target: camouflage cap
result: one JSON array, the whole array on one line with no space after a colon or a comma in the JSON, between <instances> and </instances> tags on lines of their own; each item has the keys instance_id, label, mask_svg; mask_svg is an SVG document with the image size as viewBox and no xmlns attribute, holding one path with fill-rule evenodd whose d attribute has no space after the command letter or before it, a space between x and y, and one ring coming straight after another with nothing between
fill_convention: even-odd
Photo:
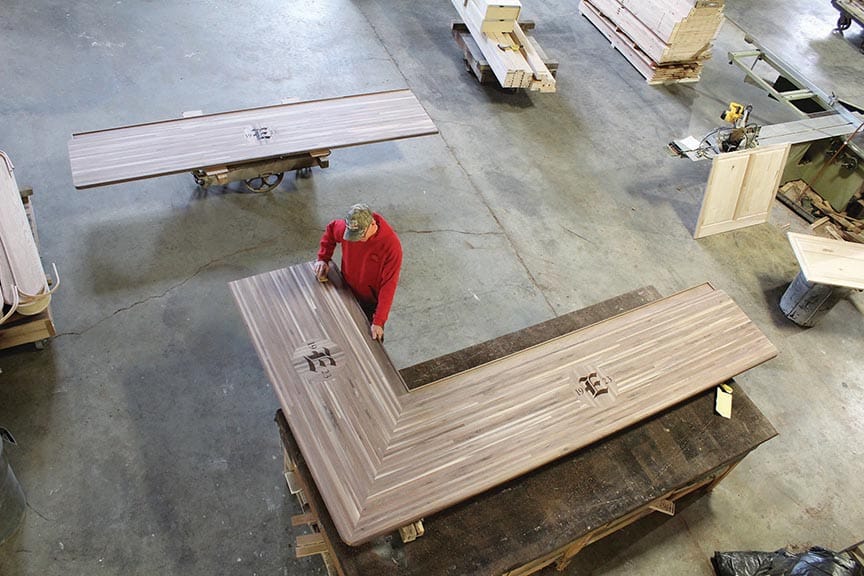
<instances>
[{"instance_id":1,"label":"camouflage cap","mask_svg":"<svg viewBox=\"0 0 864 576\"><path fill-rule=\"evenodd\" d=\"M351 207L345 219L346 227L343 239L347 241L358 241L362 239L368 228L372 224L374 219L371 210L367 204L359 203Z\"/></svg>"}]
</instances>

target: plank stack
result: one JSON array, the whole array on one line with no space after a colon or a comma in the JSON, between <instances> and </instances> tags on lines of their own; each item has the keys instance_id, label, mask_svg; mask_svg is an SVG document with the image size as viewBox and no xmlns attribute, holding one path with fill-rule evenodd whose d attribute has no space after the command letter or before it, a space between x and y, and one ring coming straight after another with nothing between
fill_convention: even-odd
<instances>
[{"instance_id":1,"label":"plank stack","mask_svg":"<svg viewBox=\"0 0 864 576\"><path fill-rule=\"evenodd\" d=\"M580 13L595 25L599 30L651 84L694 82L699 80L704 62L710 58L712 45L723 21L724 0L581 0L579 5Z\"/></svg>"},{"instance_id":2,"label":"plank stack","mask_svg":"<svg viewBox=\"0 0 864 576\"><path fill-rule=\"evenodd\" d=\"M2 311L0 311L0 324L4 323L16 314L29 316L41 314L48 307L52 292L49 288L42 266L35 238L29 223L13 171L14 167L10 159L4 152L0 151L0 294L2 294Z\"/></svg>"},{"instance_id":3,"label":"plank stack","mask_svg":"<svg viewBox=\"0 0 864 576\"><path fill-rule=\"evenodd\" d=\"M526 88L533 91L548 92L556 92L556 80L544 62L543 57L517 21L521 11L521 4L519 0L451 0L493 71L501 86L507 88Z\"/></svg>"}]
</instances>

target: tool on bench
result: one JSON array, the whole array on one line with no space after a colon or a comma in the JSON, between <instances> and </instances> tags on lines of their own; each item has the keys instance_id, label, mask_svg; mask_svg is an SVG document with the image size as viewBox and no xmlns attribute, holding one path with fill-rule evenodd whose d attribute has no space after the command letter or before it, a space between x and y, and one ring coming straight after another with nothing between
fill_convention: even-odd
<instances>
[{"instance_id":1,"label":"tool on bench","mask_svg":"<svg viewBox=\"0 0 864 576\"><path fill-rule=\"evenodd\" d=\"M666 147L673 156L695 160L712 158L718 154L758 147L758 134L762 127L748 122L752 111L752 105L746 105L735 102L730 102L728 108L721 113L720 118L729 123L730 127L721 126L714 129L699 140L691 136L670 142Z\"/></svg>"}]
</instances>

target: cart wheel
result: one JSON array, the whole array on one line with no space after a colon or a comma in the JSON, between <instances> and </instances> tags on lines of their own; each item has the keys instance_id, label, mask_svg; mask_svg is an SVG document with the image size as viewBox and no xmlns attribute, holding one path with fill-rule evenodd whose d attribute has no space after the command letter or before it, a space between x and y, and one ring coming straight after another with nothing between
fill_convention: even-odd
<instances>
[{"instance_id":1,"label":"cart wheel","mask_svg":"<svg viewBox=\"0 0 864 576\"><path fill-rule=\"evenodd\" d=\"M310 167L305 167L297 169L297 175L299 178L306 179L310 178L312 175L312 168Z\"/></svg>"},{"instance_id":2,"label":"cart wheel","mask_svg":"<svg viewBox=\"0 0 864 576\"><path fill-rule=\"evenodd\" d=\"M851 24L851 17L844 13L840 15L840 16L837 22L837 30L841 32L850 28Z\"/></svg>"},{"instance_id":3,"label":"cart wheel","mask_svg":"<svg viewBox=\"0 0 864 576\"><path fill-rule=\"evenodd\" d=\"M34 342L34 347L38 350L43 350L46 346L47 345L49 340L47 338L45 339L38 340Z\"/></svg>"},{"instance_id":4,"label":"cart wheel","mask_svg":"<svg viewBox=\"0 0 864 576\"><path fill-rule=\"evenodd\" d=\"M244 182L248 190L259 193L265 193L271 191L279 185L283 179L284 173L266 173L254 178L246 180Z\"/></svg>"},{"instance_id":5,"label":"cart wheel","mask_svg":"<svg viewBox=\"0 0 864 576\"><path fill-rule=\"evenodd\" d=\"M205 188L205 182L203 178L193 173L193 177L196 184L197 185L202 188Z\"/></svg>"}]
</instances>

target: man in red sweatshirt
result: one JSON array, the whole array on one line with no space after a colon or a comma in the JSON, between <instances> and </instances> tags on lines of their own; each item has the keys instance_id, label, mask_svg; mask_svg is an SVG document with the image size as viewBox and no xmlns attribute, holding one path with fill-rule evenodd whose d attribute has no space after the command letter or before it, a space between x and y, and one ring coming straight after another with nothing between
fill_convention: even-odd
<instances>
[{"instance_id":1,"label":"man in red sweatshirt","mask_svg":"<svg viewBox=\"0 0 864 576\"><path fill-rule=\"evenodd\" d=\"M326 279L330 261L337 243L342 243L342 255L341 270L343 277L359 302L371 323L371 338L383 342L384 329L398 283L402 260L401 244L395 232L381 215L372 212L366 204L354 204L344 219L338 219L329 223L322 236L315 266L315 274L321 282Z\"/></svg>"}]
</instances>

